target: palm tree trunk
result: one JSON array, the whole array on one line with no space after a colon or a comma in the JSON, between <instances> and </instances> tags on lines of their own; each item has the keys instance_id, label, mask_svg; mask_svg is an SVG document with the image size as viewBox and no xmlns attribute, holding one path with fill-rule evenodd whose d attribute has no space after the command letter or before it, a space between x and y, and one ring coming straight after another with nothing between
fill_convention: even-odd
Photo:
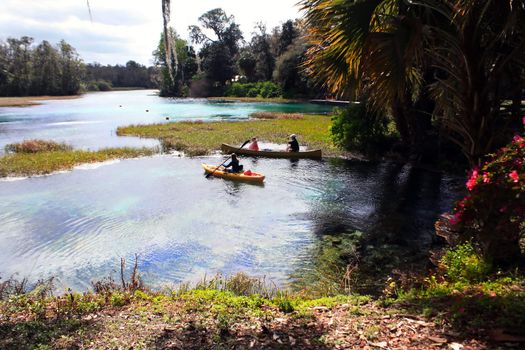
<instances>
[{"instance_id":1,"label":"palm tree trunk","mask_svg":"<svg viewBox=\"0 0 525 350\"><path fill-rule=\"evenodd\" d=\"M169 30L170 12L170 0L162 0L163 25L164 35L165 53L166 63L171 80L174 82L177 74L177 65L178 65L176 52L173 47L171 37Z\"/></svg>"}]
</instances>

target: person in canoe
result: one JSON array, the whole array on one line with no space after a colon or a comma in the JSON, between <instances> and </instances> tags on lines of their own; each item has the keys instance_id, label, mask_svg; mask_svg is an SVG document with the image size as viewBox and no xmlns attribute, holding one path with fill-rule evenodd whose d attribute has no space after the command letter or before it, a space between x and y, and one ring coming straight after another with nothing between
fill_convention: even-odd
<instances>
[{"instance_id":1,"label":"person in canoe","mask_svg":"<svg viewBox=\"0 0 525 350\"><path fill-rule=\"evenodd\" d=\"M296 136L295 134L291 134L290 137L290 141L288 142L287 151L290 152L299 152L299 144L296 138Z\"/></svg>"},{"instance_id":2,"label":"person in canoe","mask_svg":"<svg viewBox=\"0 0 525 350\"><path fill-rule=\"evenodd\" d=\"M254 137L251 139L251 143L248 148L249 150L258 151L259 151L259 147L258 144L257 139L258 138Z\"/></svg>"},{"instance_id":3,"label":"person in canoe","mask_svg":"<svg viewBox=\"0 0 525 350\"><path fill-rule=\"evenodd\" d=\"M227 164L225 164L223 165L225 169L226 172L234 173L238 173L243 171L243 166L241 165L240 164L236 154L234 153L232 153L231 157L231 161ZM227 169L230 168L231 166L231 169Z\"/></svg>"}]
</instances>

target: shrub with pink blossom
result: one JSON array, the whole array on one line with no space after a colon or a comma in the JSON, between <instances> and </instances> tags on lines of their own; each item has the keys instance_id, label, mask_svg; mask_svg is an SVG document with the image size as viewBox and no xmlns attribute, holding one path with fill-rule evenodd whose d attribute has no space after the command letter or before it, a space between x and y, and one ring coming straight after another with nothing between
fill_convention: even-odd
<instances>
[{"instance_id":1,"label":"shrub with pink blossom","mask_svg":"<svg viewBox=\"0 0 525 350\"><path fill-rule=\"evenodd\" d=\"M469 192L467 196L457 202L449 222L458 233L461 240L476 242L484 256L492 260L496 263L514 263L523 257L525 238L525 140L522 136L516 135L511 143L494 154L489 155L489 160L480 167L472 170L466 185Z\"/></svg>"}]
</instances>

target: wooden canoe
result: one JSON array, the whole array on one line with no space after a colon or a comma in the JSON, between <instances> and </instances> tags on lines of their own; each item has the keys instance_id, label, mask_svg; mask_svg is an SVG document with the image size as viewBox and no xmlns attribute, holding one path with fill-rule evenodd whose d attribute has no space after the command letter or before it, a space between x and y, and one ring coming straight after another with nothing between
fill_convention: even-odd
<instances>
[{"instance_id":1,"label":"wooden canoe","mask_svg":"<svg viewBox=\"0 0 525 350\"><path fill-rule=\"evenodd\" d=\"M221 150L225 153L233 153L250 156L259 157L282 158L289 158L296 159L303 158L314 159L318 159L322 158L322 153L321 149L304 151L296 152L280 151L276 151L262 150L256 151L243 148L239 150L237 146L233 146L226 144L221 144Z\"/></svg>"}]
</instances>

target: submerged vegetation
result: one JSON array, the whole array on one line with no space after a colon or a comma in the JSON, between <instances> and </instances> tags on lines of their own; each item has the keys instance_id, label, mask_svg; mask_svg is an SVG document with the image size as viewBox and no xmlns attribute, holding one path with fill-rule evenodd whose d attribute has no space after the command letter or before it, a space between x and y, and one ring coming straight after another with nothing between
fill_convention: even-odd
<instances>
[{"instance_id":1,"label":"submerged vegetation","mask_svg":"<svg viewBox=\"0 0 525 350\"><path fill-rule=\"evenodd\" d=\"M330 117L321 115L304 115L303 119L288 119L254 120L234 122L183 122L148 125L135 125L117 128L117 134L123 136L136 136L150 138L158 138L166 151L172 149L185 152L190 155L204 155L219 149L222 142L238 146L255 135L262 142L286 144L288 137L291 133L297 134L300 145L306 145L309 149L322 148L325 155L337 156L343 153L332 143L329 130L331 123Z\"/></svg>"},{"instance_id":2,"label":"submerged vegetation","mask_svg":"<svg viewBox=\"0 0 525 350\"><path fill-rule=\"evenodd\" d=\"M26 176L50 174L50 173L63 170L70 170L74 167L81 164L100 162L115 159L132 158L151 155L157 152L156 150L147 148L108 148L95 151L73 150L71 146L43 140L29 140L21 143L6 145L6 152L14 152L0 157L0 177L15 176Z\"/></svg>"}]
</instances>

